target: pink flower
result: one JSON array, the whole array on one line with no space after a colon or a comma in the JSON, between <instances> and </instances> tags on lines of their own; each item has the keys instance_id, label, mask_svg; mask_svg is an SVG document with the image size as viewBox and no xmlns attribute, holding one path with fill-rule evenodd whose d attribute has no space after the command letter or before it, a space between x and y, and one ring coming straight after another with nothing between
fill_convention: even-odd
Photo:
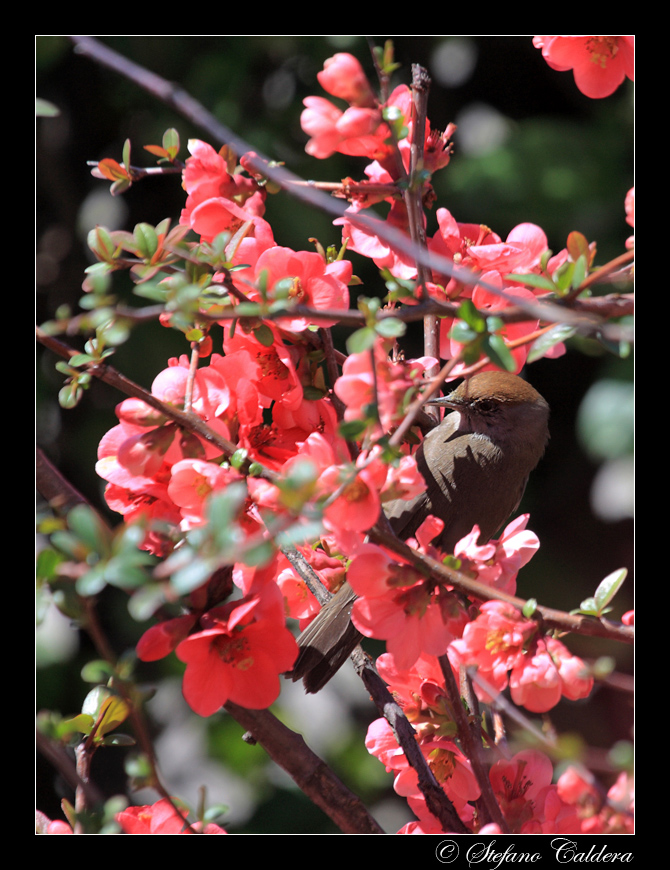
<instances>
[{"instance_id":1,"label":"pink flower","mask_svg":"<svg viewBox=\"0 0 670 870\"><path fill-rule=\"evenodd\" d=\"M484 680L498 692L502 692L507 686L509 671L517 665L523 663L526 653L526 647L537 631L537 625L531 620L526 620L517 609L506 603L492 600L482 604L479 616L465 627L462 637L453 641L449 646L448 654L453 667L475 665ZM475 682L475 690L481 701L491 702L490 695Z\"/></svg>"},{"instance_id":2,"label":"pink flower","mask_svg":"<svg viewBox=\"0 0 670 870\"><path fill-rule=\"evenodd\" d=\"M354 156L372 157L377 155L389 130L382 121L381 112L375 108L361 108L353 106L343 112L326 99L318 96L310 96L303 100L304 108L300 120L302 128L310 138L305 147L307 153L319 159L326 159L336 152Z\"/></svg>"},{"instance_id":3,"label":"pink flower","mask_svg":"<svg viewBox=\"0 0 670 870\"><path fill-rule=\"evenodd\" d=\"M535 646L534 652L518 660L510 675L511 697L515 704L522 706L534 713L546 712L554 707L561 698L561 681L559 673L543 642L539 640Z\"/></svg>"},{"instance_id":4,"label":"pink flower","mask_svg":"<svg viewBox=\"0 0 670 870\"><path fill-rule=\"evenodd\" d=\"M298 649L295 639L284 623L283 600L276 586L270 586L262 596L255 595L223 605L207 612L199 619L202 629L183 640L176 648L177 657L187 665L183 680L183 692L188 705L198 714L205 717L213 714L228 700L251 709L261 709L270 706L278 697L280 690L280 674L290 669L296 657ZM275 590L276 596L269 597L271 588Z\"/></svg>"},{"instance_id":5,"label":"pink flower","mask_svg":"<svg viewBox=\"0 0 670 870\"><path fill-rule=\"evenodd\" d=\"M452 262L456 267L475 269L469 248L501 244L501 238L484 225L459 223L445 207L437 210L438 231L428 241L428 249ZM460 295L469 296L472 291L448 275L441 274L438 267L433 274L435 282L444 286L448 298Z\"/></svg>"},{"instance_id":6,"label":"pink flower","mask_svg":"<svg viewBox=\"0 0 670 870\"><path fill-rule=\"evenodd\" d=\"M404 714L412 724L420 738L436 735L451 735L453 731L453 714L446 689L443 672L437 657L421 654L410 668L399 668L393 655L387 652L378 657L376 666L382 679L389 685L389 689L402 706ZM461 630L467 622L467 613L461 610ZM457 618L455 614L450 625L456 625Z\"/></svg>"},{"instance_id":7,"label":"pink flower","mask_svg":"<svg viewBox=\"0 0 670 870\"><path fill-rule=\"evenodd\" d=\"M413 255L389 242L366 227L358 226L354 219L358 206L352 205L342 218L338 218L332 223L342 226L342 239L347 241L348 249L371 259L379 269L387 269L396 278L409 280L415 278L417 273L416 262ZM386 225L396 228L405 234L409 243L407 212L404 203L394 200L385 220Z\"/></svg>"},{"instance_id":8,"label":"pink flower","mask_svg":"<svg viewBox=\"0 0 670 870\"><path fill-rule=\"evenodd\" d=\"M443 738L424 740L419 743L422 752L430 761L430 765L438 781L458 810L462 809L469 801L477 799L481 793L468 760L452 741ZM397 794L407 797L421 799L416 772L409 764L402 750L397 743L390 726L385 719L377 719L369 726L366 738L366 749L382 762L388 771L395 773L394 788Z\"/></svg>"},{"instance_id":9,"label":"pink flower","mask_svg":"<svg viewBox=\"0 0 670 870\"><path fill-rule=\"evenodd\" d=\"M363 460L359 459L359 467L331 465L322 472L318 479L318 489L324 496L340 492L335 499L324 508L324 521L328 529L335 531L341 529L345 531L365 531L375 524L379 516L381 508L379 492L386 478L386 466L380 462L374 462L366 466Z\"/></svg>"},{"instance_id":10,"label":"pink flower","mask_svg":"<svg viewBox=\"0 0 670 870\"><path fill-rule=\"evenodd\" d=\"M409 500L417 496L425 490L425 480L417 466L415 457L411 455L405 455L400 458L397 465L389 466L385 483L381 493L382 502L386 502L400 498Z\"/></svg>"},{"instance_id":11,"label":"pink flower","mask_svg":"<svg viewBox=\"0 0 670 870\"><path fill-rule=\"evenodd\" d=\"M306 251L294 251L288 247L272 246L262 252L255 263L254 284L257 288L262 284L265 293L270 300L285 298L290 306L291 302L318 309L347 309L349 305L348 283L352 276L352 264L346 260L337 260L327 264L319 253ZM305 330L312 322L304 316L293 317L289 315L278 322L279 326L292 331ZM253 300L261 298L261 292L248 286L242 279L235 277L236 284ZM318 326L333 326L338 319L318 318Z\"/></svg>"},{"instance_id":12,"label":"pink flower","mask_svg":"<svg viewBox=\"0 0 670 870\"><path fill-rule=\"evenodd\" d=\"M512 700L517 704L535 713L546 712L554 707L563 695L573 701L589 695L593 685L593 678L589 676L582 660L570 654L563 644L555 638L537 638L534 645L523 658L520 658L512 669L509 682Z\"/></svg>"},{"instance_id":13,"label":"pink flower","mask_svg":"<svg viewBox=\"0 0 670 870\"><path fill-rule=\"evenodd\" d=\"M552 786L553 768L550 759L538 750L523 750L509 760L495 762L489 776L494 793L512 833L522 834L539 833L579 833L580 829L575 810L560 799L556 786Z\"/></svg>"},{"instance_id":14,"label":"pink flower","mask_svg":"<svg viewBox=\"0 0 670 870\"><path fill-rule=\"evenodd\" d=\"M525 273L530 272L539 265L541 256L548 248L547 236L540 227L531 223L522 223L513 228L510 232L505 242L469 245L468 252L475 269L483 271L495 270L502 273Z\"/></svg>"},{"instance_id":15,"label":"pink flower","mask_svg":"<svg viewBox=\"0 0 670 870\"><path fill-rule=\"evenodd\" d=\"M599 794L592 775L572 765L564 770L557 782L558 792L562 800L569 804L583 808L590 807L596 807L600 802Z\"/></svg>"},{"instance_id":16,"label":"pink flower","mask_svg":"<svg viewBox=\"0 0 670 870\"><path fill-rule=\"evenodd\" d=\"M183 639L187 637L199 618L196 614L188 614L188 615L166 620L151 627L143 634L136 646L136 651L139 659L146 662L158 660L165 657L174 650Z\"/></svg>"},{"instance_id":17,"label":"pink flower","mask_svg":"<svg viewBox=\"0 0 670 870\"><path fill-rule=\"evenodd\" d=\"M635 227L635 217L634 213L635 197L635 189L633 186L628 192L625 199L625 205L626 221L631 227ZM634 248L634 235L631 235L626 241L626 248L630 250Z\"/></svg>"},{"instance_id":18,"label":"pink flower","mask_svg":"<svg viewBox=\"0 0 670 870\"><path fill-rule=\"evenodd\" d=\"M476 525L472 531L455 546L454 555L463 561L462 571L475 571L478 580L509 594L514 594L516 590L516 577L519 570L528 563L539 548L539 540L533 532L525 529L530 515L524 513L508 524L498 540L489 542L482 546L478 545L479 529Z\"/></svg>"},{"instance_id":19,"label":"pink flower","mask_svg":"<svg viewBox=\"0 0 670 870\"><path fill-rule=\"evenodd\" d=\"M55 820L47 822L46 835L72 835L75 833L69 823L61 820Z\"/></svg>"},{"instance_id":20,"label":"pink flower","mask_svg":"<svg viewBox=\"0 0 670 870\"><path fill-rule=\"evenodd\" d=\"M338 53L324 62L324 69L317 74L317 78L322 87L333 96L340 98L352 105L370 107L375 105L375 97L367 77L359 61L349 53Z\"/></svg>"},{"instance_id":21,"label":"pink flower","mask_svg":"<svg viewBox=\"0 0 670 870\"><path fill-rule=\"evenodd\" d=\"M277 402L290 411L296 411L303 401L303 389L295 366L299 361L298 349L287 346L283 341L276 327L272 324L265 324L273 339L271 344L260 342L254 334L238 330L232 336L227 333L224 337L224 348L226 356L216 358L214 365L226 378L231 378L238 383L243 379L253 382L261 405L266 408ZM236 370L235 375L230 371L233 366Z\"/></svg>"},{"instance_id":22,"label":"pink flower","mask_svg":"<svg viewBox=\"0 0 670 870\"><path fill-rule=\"evenodd\" d=\"M213 823L203 825L200 821L191 825L192 831L186 828L187 813L183 811L177 811L170 801L166 799L161 799L153 805L139 806L132 806L121 812L117 813L115 817L125 834L146 835L173 835L188 834L194 832L205 834L227 834L225 830Z\"/></svg>"},{"instance_id":23,"label":"pink flower","mask_svg":"<svg viewBox=\"0 0 670 870\"><path fill-rule=\"evenodd\" d=\"M183 185L188 195L180 220L181 224L190 227L206 241L210 241L219 233L225 231L235 232L245 221L263 214L265 209L265 192L259 188L255 180L243 174L229 171L234 169L223 156L206 143L199 140L189 140L188 147L192 155L187 159L183 174Z\"/></svg>"},{"instance_id":24,"label":"pink flower","mask_svg":"<svg viewBox=\"0 0 670 870\"><path fill-rule=\"evenodd\" d=\"M366 407L375 401L383 432L389 432L400 423L404 415L409 392L417 390L425 370L437 362L433 357L423 357L412 360L395 362L389 359L385 342L379 338L375 344L372 355L369 351L350 354L344 362L341 375L335 383L335 393L346 405L345 420L364 420L369 412ZM374 372L372 360L374 356Z\"/></svg>"},{"instance_id":25,"label":"pink flower","mask_svg":"<svg viewBox=\"0 0 670 870\"><path fill-rule=\"evenodd\" d=\"M168 496L180 507L184 520L181 528L190 528L204 524L207 520L206 515L207 500L212 492L223 490L233 483L243 479L239 473L231 468L222 466L217 463L194 459L184 459L172 465L170 482L168 486Z\"/></svg>"},{"instance_id":26,"label":"pink flower","mask_svg":"<svg viewBox=\"0 0 670 870\"><path fill-rule=\"evenodd\" d=\"M352 611L352 622L364 636L386 640L388 651L399 669L410 668L422 654L439 656L445 652L450 642L460 631L459 610L452 608L449 593L439 587L436 591L413 567L392 560L383 549L372 544L364 544L358 548L351 562L347 575L348 581L358 596ZM452 610L455 620L452 624Z\"/></svg>"},{"instance_id":27,"label":"pink flower","mask_svg":"<svg viewBox=\"0 0 670 870\"><path fill-rule=\"evenodd\" d=\"M622 83L626 77L634 81L634 35L625 36L533 36L533 45L542 50L542 54L550 67L562 71L573 69L575 82L579 90L587 96L593 98L603 98L612 94Z\"/></svg>"}]
</instances>

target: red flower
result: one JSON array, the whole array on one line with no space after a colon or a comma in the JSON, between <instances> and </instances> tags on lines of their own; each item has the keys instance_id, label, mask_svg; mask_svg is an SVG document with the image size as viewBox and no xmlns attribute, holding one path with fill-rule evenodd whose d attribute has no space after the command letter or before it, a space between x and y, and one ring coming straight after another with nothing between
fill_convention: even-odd
<instances>
[{"instance_id":1,"label":"red flower","mask_svg":"<svg viewBox=\"0 0 670 870\"><path fill-rule=\"evenodd\" d=\"M289 670L295 661L298 649L296 641L284 623L283 600L277 586L269 585L261 595L254 595L210 610L200 618L202 630L189 636L176 647L176 655L187 665L183 681L183 694L189 706L201 716L211 716L228 700L251 709L261 709L270 706L278 697L280 690L279 674ZM274 588L276 595L270 595Z\"/></svg>"},{"instance_id":2,"label":"red flower","mask_svg":"<svg viewBox=\"0 0 670 870\"><path fill-rule=\"evenodd\" d=\"M533 46L541 49L543 56L551 68L562 71L573 69L575 82L579 90L587 96L593 98L603 98L609 96L619 87L626 77L634 81L634 36L533 36Z\"/></svg>"},{"instance_id":3,"label":"red flower","mask_svg":"<svg viewBox=\"0 0 670 870\"><path fill-rule=\"evenodd\" d=\"M210 823L203 826L199 821L191 825L191 831L185 824L187 812L178 812L169 800L163 798L153 805L137 806L129 807L116 815L116 820L126 834L145 835L177 835L195 832L206 834L226 834L227 832L216 824Z\"/></svg>"}]
</instances>

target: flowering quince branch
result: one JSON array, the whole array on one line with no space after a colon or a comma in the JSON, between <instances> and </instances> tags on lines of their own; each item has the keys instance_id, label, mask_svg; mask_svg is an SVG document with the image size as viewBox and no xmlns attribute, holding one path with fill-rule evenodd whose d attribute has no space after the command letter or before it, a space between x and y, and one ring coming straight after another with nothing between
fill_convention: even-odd
<instances>
[{"instance_id":1,"label":"flowering quince branch","mask_svg":"<svg viewBox=\"0 0 670 870\"><path fill-rule=\"evenodd\" d=\"M623 577L607 578L579 612L568 614L515 597L516 574L540 545L523 516L511 521L498 540L478 547L478 526L447 555L432 546L441 521L429 516L410 542L399 541L384 520L383 502L412 497L425 486L409 446L422 438L423 404L448 380L487 368L517 371L536 356L561 356L564 338L575 332L608 338L608 318L579 294L631 262L634 250L595 270L595 244L571 232L565 250L554 256L540 227L521 223L504 241L486 226L459 224L446 208L437 209L438 232L426 237L424 206L434 204L431 176L449 164L453 124L442 135L431 129L427 115L428 75L414 66L412 87L389 88L390 52L376 53L382 96L377 98L358 61L346 53L329 58L318 78L325 91L349 105L344 111L322 97L308 97L302 117L309 153L322 160L337 152L367 158L369 183L343 182L333 188L346 206L255 153L182 91L112 52L90 37L71 37L78 49L140 84L226 144L218 152L202 140L189 141L190 158L181 164L176 130L146 149L181 172L186 199L178 227L138 225L132 234L93 230L88 241L98 260L83 284L94 310L111 312L81 354L57 339L58 324L37 328L38 341L65 359L62 405L75 405L94 376L129 396L117 408L118 423L100 442L98 468L110 507L122 514L139 550L161 560L151 573L159 588L150 616L180 601L181 610L148 628L136 646L140 661L155 661L173 652L185 665L182 694L199 716L230 711L344 831L373 832L379 827L331 774L314 774L320 762L268 712L296 658L297 646L285 616L305 627L346 577L358 595L352 617L359 631L388 643L375 669L358 648L353 661L383 717L370 726L366 746L395 776L395 786L419 820L405 832L583 832L576 804L552 784L550 758L532 750L508 758L483 752L482 729L465 716L460 695L470 698L470 715L508 689L514 704L540 715L565 698L588 697L594 679L555 634L575 632L631 643L633 630L603 617ZM159 322L183 333L192 354L171 360L148 391L121 375L107 360L125 324L109 293L110 276L129 268L139 294L159 302ZM282 189L328 211L342 229L342 248L296 252L278 243L265 216L266 197ZM387 306L361 296L357 311L349 311L349 286L355 282L349 251L372 259L391 288ZM131 165L128 141L121 162L101 161L94 170L119 194L143 174ZM132 571L120 581L108 565L103 573L88 572L77 580L79 594L92 595L110 581L133 593L143 584ZM406 320L424 320L425 357L405 361L395 350ZM580 45L606 69L619 43L592 38ZM560 37L535 37L551 65L568 69ZM344 354L335 351L329 330L335 324L356 326ZM479 678L459 691L454 675L475 667ZM606 831L627 824L608 816L592 823ZM213 351L217 325L223 326L222 355ZM368 208L378 204L389 208L384 220ZM184 822L179 809L172 805L169 822ZM632 224L632 194L625 206Z\"/></svg>"},{"instance_id":2,"label":"flowering quince branch","mask_svg":"<svg viewBox=\"0 0 670 870\"><path fill-rule=\"evenodd\" d=\"M347 216L349 222L374 238L378 237L411 261L430 268L466 285L477 282L489 292L505 299L505 293L498 287L477 276L476 271L456 266L453 258L444 257L438 248L427 252L417 248L406 234L388 221L382 221L374 213L358 212L343 209L336 201L312 184L307 184L282 166L273 165L269 159L255 152L250 145L206 111L204 107L178 87L128 60L89 36L69 36L79 53L90 55L99 63L112 69L139 85L201 128L206 130L214 140L225 143L238 153L248 154L248 165L276 184L299 196L307 203L339 217ZM539 304L529 298L513 300L531 316L544 317L560 323L569 323L588 334L606 328L607 324L578 316L563 306L553 304L550 299L545 299Z\"/></svg>"},{"instance_id":3,"label":"flowering quince branch","mask_svg":"<svg viewBox=\"0 0 670 870\"><path fill-rule=\"evenodd\" d=\"M308 748L300 735L293 733L267 710L256 711L248 710L228 702L224 707L266 750L272 759L284 768L304 791L346 833L382 833L380 828L357 797L350 792L323 762ZM66 514L77 505L89 506L85 499L57 470L42 453L38 451L38 488L53 505L60 505ZM59 745L38 730L37 735L38 747L43 754L51 759L62 775L72 782L77 794L77 805L80 811L102 802L87 774L82 779L79 772L73 769L68 758L59 752ZM116 682L129 706L135 732L151 765L151 784L172 807L178 812L173 800L161 782L151 742L141 709L131 694L124 691L125 683ZM86 625L105 660L115 667L111 654L97 623L97 618L90 599L86 599ZM73 826L77 830L76 821Z\"/></svg>"},{"instance_id":4,"label":"flowering quince branch","mask_svg":"<svg viewBox=\"0 0 670 870\"><path fill-rule=\"evenodd\" d=\"M103 739L106 732L110 732L128 716L132 722L134 732L146 758L149 769L146 781L176 810L173 800L161 779L151 737L138 697L122 664L117 662L100 625L94 601L83 596L81 600L83 610L81 621L103 661L107 663L112 675L109 685L114 692L90 693L90 706L97 714L96 730L87 731L81 726L82 733L88 735L76 747L76 768L73 769L68 755L59 751L61 746L55 736L37 729L37 746L42 754L51 758L62 775L72 782L75 792L75 804L72 817L102 802L90 779L90 765L94 752L105 743ZM106 528L106 523L85 498L58 470L39 449L36 463L37 473L36 477L38 490L58 512L65 516L71 516L70 512L83 507L101 528ZM124 712L104 725L100 715L101 706L108 703L116 697ZM67 733L77 730L77 720L63 723ZM116 734L107 739L108 745L123 744ZM81 821L75 820L72 825L76 832L83 833Z\"/></svg>"}]
</instances>

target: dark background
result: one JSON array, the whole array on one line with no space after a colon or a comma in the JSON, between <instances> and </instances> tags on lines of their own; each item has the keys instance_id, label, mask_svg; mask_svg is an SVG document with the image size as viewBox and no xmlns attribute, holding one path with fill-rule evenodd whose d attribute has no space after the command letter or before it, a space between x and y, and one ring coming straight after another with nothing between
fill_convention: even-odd
<instances>
[{"instance_id":1,"label":"dark background","mask_svg":"<svg viewBox=\"0 0 670 870\"><path fill-rule=\"evenodd\" d=\"M432 127L443 129L452 120L459 125L451 164L434 178L438 207L447 207L459 222L485 223L503 238L522 220L537 223L546 231L552 251L563 249L568 232L577 230L598 243L598 265L621 253L632 230L625 222L624 196L633 183L633 85L628 81L607 100L590 100L577 91L571 74L551 71L528 36L383 36L370 37L378 46L391 37L401 66L393 81L409 83L412 62L426 67L433 78L428 113ZM64 303L77 310L84 270L92 261L84 239L94 224L131 230L137 222L177 221L185 198L178 177L145 180L119 198L109 197L109 185L92 177L86 161L111 157L120 161L124 139L133 141L133 164L153 165L144 144L159 144L167 127L179 129L184 160L188 138L208 138L134 85L76 54L65 36L36 37L36 94L61 110L56 118L38 118L36 128L37 320L43 323ZM523 506L542 548L518 578L518 594L567 611L577 606L609 572L624 566L631 572L613 610L615 619L632 606L633 531L628 508L606 518L590 504L595 479L631 464L633 360L616 358L591 341L573 340L565 357L534 363L524 373L552 406L551 441L544 459L532 478ZM320 162L306 155L299 120L304 96L325 95L315 78L325 59L340 50L356 54L374 81L368 45L364 36L259 35L219 36L139 36L101 36L101 41L150 70L182 86L251 146L308 179L362 178L365 161L339 156ZM331 831L328 821L266 763L263 751L242 745L235 722L215 717L198 725L198 751L204 755L203 782L216 763L232 812L224 823L230 830L295 833ZM76 410L62 411L56 401L63 377L55 371L53 355L37 350L37 441L50 458L115 523L102 501L103 484L94 473L98 440L116 421L113 408L123 397L96 383ZM345 676L333 696L351 708L322 752L349 785L395 822L397 808L382 766L366 754L360 737L375 712ZM558 731L574 732L600 751L629 738L632 718L627 696L600 687L587 705L564 703L550 714ZM37 706L73 715L87 692L77 673L91 653L84 637L73 653L38 659ZM168 359L186 350L181 336L154 324L140 328L114 358L115 367L148 388ZM267 215L279 244L307 250L314 235L325 245L341 240L330 219L283 195L269 198ZM123 599L109 592L103 600L116 651L132 647L144 628L128 618ZM614 655L619 671L632 670L630 649L571 636L569 648L587 658ZM141 679L163 681L172 704L179 705L178 662L166 662L141 674ZM40 763L38 805L51 816L58 816L59 785ZM96 759L103 788L110 794L124 790L118 758ZM352 254L366 296L385 292L372 264ZM293 696L282 709L283 695L278 707L298 729L302 702ZM168 785L189 799L192 784L181 771ZM158 734L168 734L176 716L156 714ZM139 304L122 277L114 289L131 304ZM244 812L233 806L242 784L249 793ZM428 216L429 235L437 229L434 212Z\"/></svg>"}]
</instances>

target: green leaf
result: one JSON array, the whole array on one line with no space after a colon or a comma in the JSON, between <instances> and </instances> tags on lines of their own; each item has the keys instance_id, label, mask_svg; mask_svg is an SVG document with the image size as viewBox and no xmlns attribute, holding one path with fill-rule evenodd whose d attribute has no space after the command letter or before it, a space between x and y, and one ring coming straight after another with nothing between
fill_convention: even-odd
<instances>
[{"instance_id":1,"label":"green leaf","mask_svg":"<svg viewBox=\"0 0 670 870\"><path fill-rule=\"evenodd\" d=\"M106 700L112 696L111 690L104 686L99 685L90 690L83 703L81 712L90 716L95 720L97 720L102 705Z\"/></svg>"},{"instance_id":2,"label":"green leaf","mask_svg":"<svg viewBox=\"0 0 670 870\"><path fill-rule=\"evenodd\" d=\"M376 332L374 328L368 327L364 327L355 331L347 338L346 347L349 354L360 353L371 348L374 344L376 336Z\"/></svg>"},{"instance_id":3,"label":"green leaf","mask_svg":"<svg viewBox=\"0 0 670 870\"><path fill-rule=\"evenodd\" d=\"M128 610L132 618L138 622L146 622L165 602L165 590L163 584L159 583L146 583L143 587L137 590L128 600Z\"/></svg>"},{"instance_id":4,"label":"green leaf","mask_svg":"<svg viewBox=\"0 0 670 870\"><path fill-rule=\"evenodd\" d=\"M90 550L102 554L109 551L110 543L110 535L94 509L85 504L75 506L69 512L67 518L68 525L73 534Z\"/></svg>"},{"instance_id":5,"label":"green leaf","mask_svg":"<svg viewBox=\"0 0 670 870\"><path fill-rule=\"evenodd\" d=\"M589 597L581 602L579 612L599 617L603 615L611 609L608 606L615 596L627 576L627 569L623 568L612 573L602 580L597 589L593 597Z\"/></svg>"},{"instance_id":6,"label":"green leaf","mask_svg":"<svg viewBox=\"0 0 670 870\"><path fill-rule=\"evenodd\" d=\"M245 548L242 558L243 564L254 567L266 565L275 553L275 547L272 541L267 540L258 543L251 547ZM305 540L304 535L301 540Z\"/></svg>"},{"instance_id":7,"label":"green leaf","mask_svg":"<svg viewBox=\"0 0 670 870\"><path fill-rule=\"evenodd\" d=\"M111 261L116 251L117 247L108 231L103 227L98 226L89 232L87 236L87 244L100 260L107 262Z\"/></svg>"},{"instance_id":8,"label":"green leaf","mask_svg":"<svg viewBox=\"0 0 670 870\"><path fill-rule=\"evenodd\" d=\"M529 619L533 617L537 609L537 600L533 598L528 598L525 603L522 610L523 616Z\"/></svg>"},{"instance_id":9,"label":"green leaf","mask_svg":"<svg viewBox=\"0 0 670 870\"><path fill-rule=\"evenodd\" d=\"M466 345L477 339L478 335L464 320L458 320L453 324L448 336L458 343Z\"/></svg>"},{"instance_id":10,"label":"green leaf","mask_svg":"<svg viewBox=\"0 0 670 870\"><path fill-rule=\"evenodd\" d=\"M340 435L347 440L351 441L355 441L364 434L367 427L367 422L364 420L353 420L340 423L338 430Z\"/></svg>"},{"instance_id":11,"label":"green leaf","mask_svg":"<svg viewBox=\"0 0 670 870\"><path fill-rule=\"evenodd\" d=\"M492 362L510 372L514 372L516 368L516 362L510 350L501 336L495 334L491 335L483 342L482 349Z\"/></svg>"},{"instance_id":12,"label":"green leaf","mask_svg":"<svg viewBox=\"0 0 670 870\"><path fill-rule=\"evenodd\" d=\"M178 131L174 128L170 128L163 134L162 144L165 149L170 152L172 159L176 156L180 149L180 139Z\"/></svg>"},{"instance_id":13,"label":"green leaf","mask_svg":"<svg viewBox=\"0 0 670 870\"><path fill-rule=\"evenodd\" d=\"M556 293L561 296L566 294L572 288L572 280L575 269L575 263L569 260L567 260L556 269L553 275Z\"/></svg>"},{"instance_id":14,"label":"green leaf","mask_svg":"<svg viewBox=\"0 0 670 870\"><path fill-rule=\"evenodd\" d=\"M93 660L85 664L81 671L81 676L84 682L95 684L105 683L114 675L114 670L110 663L104 660Z\"/></svg>"},{"instance_id":15,"label":"green leaf","mask_svg":"<svg viewBox=\"0 0 670 870\"><path fill-rule=\"evenodd\" d=\"M138 223L134 229L134 239L141 257L145 259L151 259L157 250L158 244L158 237L156 233L155 228L147 223Z\"/></svg>"},{"instance_id":16,"label":"green leaf","mask_svg":"<svg viewBox=\"0 0 670 870\"><path fill-rule=\"evenodd\" d=\"M379 320L375 327L376 332L381 336L387 338L394 338L404 335L406 331L406 324L397 318L390 317Z\"/></svg>"},{"instance_id":17,"label":"green leaf","mask_svg":"<svg viewBox=\"0 0 670 870\"><path fill-rule=\"evenodd\" d=\"M253 329L254 336L259 342L261 344L266 347L271 347L274 342L274 334L267 324L263 323L258 327Z\"/></svg>"},{"instance_id":18,"label":"green leaf","mask_svg":"<svg viewBox=\"0 0 670 870\"><path fill-rule=\"evenodd\" d=\"M49 547L43 549L38 553L36 563L36 572L37 580L49 582L54 580L57 575L57 571L58 567L65 559L64 555Z\"/></svg>"},{"instance_id":19,"label":"green leaf","mask_svg":"<svg viewBox=\"0 0 670 870\"><path fill-rule=\"evenodd\" d=\"M213 571L213 567L209 561L200 559L193 557L191 561L183 568L175 572L170 579L170 586L180 596L188 595L194 590L203 585L209 578Z\"/></svg>"},{"instance_id":20,"label":"green leaf","mask_svg":"<svg viewBox=\"0 0 670 870\"><path fill-rule=\"evenodd\" d=\"M480 334L486 331L486 320L478 311L472 300L466 298L459 306L457 313L457 317L468 325L478 334Z\"/></svg>"},{"instance_id":21,"label":"green leaf","mask_svg":"<svg viewBox=\"0 0 670 870\"><path fill-rule=\"evenodd\" d=\"M209 499L207 506L207 516L211 527L216 531L226 529L234 522L242 508L248 493L246 485L242 482L229 484L224 491L213 494Z\"/></svg>"},{"instance_id":22,"label":"green leaf","mask_svg":"<svg viewBox=\"0 0 670 870\"><path fill-rule=\"evenodd\" d=\"M579 258L583 256L587 261L591 258L591 253L588 241L584 235L576 231L569 232L566 244L566 247L571 260L576 263Z\"/></svg>"},{"instance_id":23,"label":"green leaf","mask_svg":"<svg viewBox=\"0 0 670 870\"><path fill-rule=\"evenodd\" d=\"M557 324L537 339L532 344L526 361L530 363L546 355L548 351L557 344L566 340L573 336L576 332L575 328L566 324Z\"/></svg>"},{"instance_id":24,"label":"green leaf","mask_svg":"<svg viewBox=\"0 0 670 870\"><path fill-rule=\"evenodd\" d=\"M578 289L581 285L586 277L588 272L588 261L586 256L582 253L575 262L574 268L571 280L571 286L573 290Z\"/></svg>"},{"instance_id":25,"label":"green leaf","mask_svg":"<svg viewBox=\"0 0 670 870\"><path fill-rule=\"evenodd\" d=\"M105 570L105 563L101 563L76 580L75 586L77 593L84 597L91 597L100 593L106 587Z\"/></svg>"},{"instance_id":26,"label":"green leaf","mask_svg":"<svg viewBox=\"0 0 670 870\"><path fill-rule=\"evenodd\" d=\"M504 278L538 289L542 289L551 292L555 292L557 288L553 281L547 276L539 274L508 274Z\"/></svg>"},{"instance_id":27,"label":"green leaf","mask_svg":"<svg viewBox=\"0 0 670 870\"><path fill-rule=\"evenodd\" d=\"M597 603L601 609L611 602L625 580L627 575L627 568L620 568L604 578L598 586L594 596Z\"/></svg>"},{"instance_id":28,"label":"green leaf","mask_svg":"<svg viewBox=\"0 0 670 870\"><path fill-rule=\"evenodd\" d=\"M122 151L122 157L123 163L125 168L129 170L131 163L131 143L130 139L126 139Z\"/></svg>"},{"instance_id":29,"label":"green leaf","mask_svg":"<svg viewBox=\"0 0 670 870\"><path fill-rule=\"evenodd\" d=\"M89 734L93 726L95 719L91 714L82 713L69 719L63 720L59 725L58 731L61 737L65 737L75 731L87 735Z\"/></svg>"}]
</instances>

